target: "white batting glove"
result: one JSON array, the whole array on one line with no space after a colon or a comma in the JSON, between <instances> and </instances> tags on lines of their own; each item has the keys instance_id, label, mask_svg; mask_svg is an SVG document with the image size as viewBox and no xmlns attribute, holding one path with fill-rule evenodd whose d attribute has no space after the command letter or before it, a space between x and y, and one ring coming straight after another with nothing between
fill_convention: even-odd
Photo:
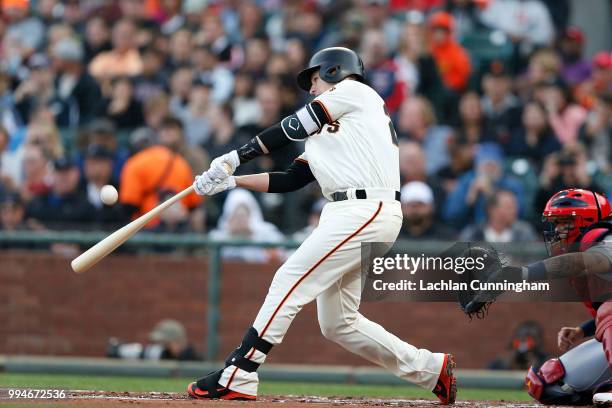
<instances>
[{"instance_id":1,"label":"white batting glove","mask_svg":"<svg viewBox=\"0 0 612 408\"><path fill-rule=\"evenodd\" d=\"M235 178L234 176L230 176L217 183L213 183L213 187L209 193L211 196L224 191L229 190L230 190L236 187L236 183Z\"/></svg>"},{"instance_id":2,"label":"white batting glove","mask_svg":"<svg viewBox=\"0 0 612 408\"><path fill-rule=\"evenodd\" d=\"M218 182L232 175L240 164L240 161L236 149L230 152L214 159L211 163L210 168L208 172L211 179ZM229 173L228 170L224 165L225 163L229 168Z\"/></svg>"},{"instance_id":3,"label":"white batting glove","mask_svg":"<svg viewBox=\"0 0 612 408\"><path fill-rule=\"evenodd\" d=\"M232 176L226 177L217 181L212 180L209 174L208 170L201 175L196 177L193 184L195 192L199 195L204 195L211 196L218 193L226 190L235 188L236 186L235 178Z\"/></svg>"}]
</instances>

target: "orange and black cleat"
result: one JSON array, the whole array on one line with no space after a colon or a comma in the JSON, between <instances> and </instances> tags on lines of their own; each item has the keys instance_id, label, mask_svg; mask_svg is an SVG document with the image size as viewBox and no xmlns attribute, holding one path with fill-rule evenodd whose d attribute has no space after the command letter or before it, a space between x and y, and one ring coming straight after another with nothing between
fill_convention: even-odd
<instances>
[{"instance_id":1,"label":"orange and black cleat","mask_svg":"<svg viewBox=\"0 0 612 408\"><path fill-rule=\"evenodd\" d=\"M256 400L256 396L240 393L229 389L218 384L218 380L220 379L223 370L219 370L219 371L211 373L195 382L190 383L187 387L187 391L190 397L197 399L209 399L232 400Z\"/></svg>"},{"instance_id":2,"label":"orange and black cleat","mask_svg":"<svg viewBox=\"0 0 612 408\"><path fill-rule=\"evenodd\" d=\"M455 403L457 391L456 379L453 373L453 371L456 365L451 354L446 354L444 360L441 372L439 376L438 381L432 392L438 397L442 405L450 405Z\"/></svg>"}]
</instances>

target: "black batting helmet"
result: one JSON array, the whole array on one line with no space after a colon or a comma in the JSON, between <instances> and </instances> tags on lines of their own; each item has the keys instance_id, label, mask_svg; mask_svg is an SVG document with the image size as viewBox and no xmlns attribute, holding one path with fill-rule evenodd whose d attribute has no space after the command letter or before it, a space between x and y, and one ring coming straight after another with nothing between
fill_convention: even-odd
<instances>
[{"instance_id":1,"label":"black batting helmet","mask_svg":"<svg viewBox=\"0 0 612 408\"><path fill-rule=\"evenodd\" d=\"M347 48L341 47L330 47L319 51L310 59L308 67L300 72L297 77L298 85L304 90L309 91L311 87L311 77L313 72L320 68L319 74L320 78L329 83L337 83L351 75L355 75L357 79L362 83L365 79L365 72L363 62L357 53Z\"/></svg>"}]
</instances>

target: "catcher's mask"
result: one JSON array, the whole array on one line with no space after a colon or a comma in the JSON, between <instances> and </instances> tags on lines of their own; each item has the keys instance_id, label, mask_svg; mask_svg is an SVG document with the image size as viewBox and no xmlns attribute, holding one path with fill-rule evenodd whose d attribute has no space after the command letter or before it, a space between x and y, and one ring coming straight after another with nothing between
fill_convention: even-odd
<instances>
[{"instance_id":1,"label":"catcher's mask","mask_svg":"<svg viewBox=\"0 0 612 408\"><path fill-rule=\"evenodd\" d=\"M567 189L554 194L547 203L543 212L542 219L544 226L544 239L549 255L557 255L573 251L571 245L578 241L589 226L608 216L612 211L609 201L603 195L584 189Z\"/></svg>"}]
</instances>

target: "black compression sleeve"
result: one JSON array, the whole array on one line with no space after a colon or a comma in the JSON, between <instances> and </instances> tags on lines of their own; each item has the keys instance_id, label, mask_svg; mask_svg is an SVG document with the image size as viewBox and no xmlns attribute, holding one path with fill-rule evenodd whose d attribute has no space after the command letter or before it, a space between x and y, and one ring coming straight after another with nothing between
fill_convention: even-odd
<instances>
[{"instance_id":1,"label":"black compression sleeve","mask_svg":"<svg viewBox=\"0 0 612 408\"><path fill-rule=\"evenodd\" d=\"M257 157L265 154L260 145L259 140L264 145L269 152L274 151L291 143L291 141L286 137L279 124L277 124L266 129L237 150L237 152L241 165Z\"/></svg>"},{"instance_id":2,"label":"black compression sleeve","mask_svg":"<svg viewBox=\"0 0 612 408\"><path fill-rule=\"evenodd\" d=\"M583 331L584 335L584 337L590 337L594 335L595 335L596 327L596 323L595 319L592 319L580 325L580 327Z\"/></svg>"},{"instance_id":3,"label":"black compression sleeve","mask_svg":"<svg viewBox=\"0 0 612 408\"><path fill-rule=\"evenodd\" d=\"M284 193L298 190L316 179L315 178L311 171L307 162L300 159L296 159L285 172L269 172L269 183L268 192L273 193Z\"/></svg>"}]
</instances>

